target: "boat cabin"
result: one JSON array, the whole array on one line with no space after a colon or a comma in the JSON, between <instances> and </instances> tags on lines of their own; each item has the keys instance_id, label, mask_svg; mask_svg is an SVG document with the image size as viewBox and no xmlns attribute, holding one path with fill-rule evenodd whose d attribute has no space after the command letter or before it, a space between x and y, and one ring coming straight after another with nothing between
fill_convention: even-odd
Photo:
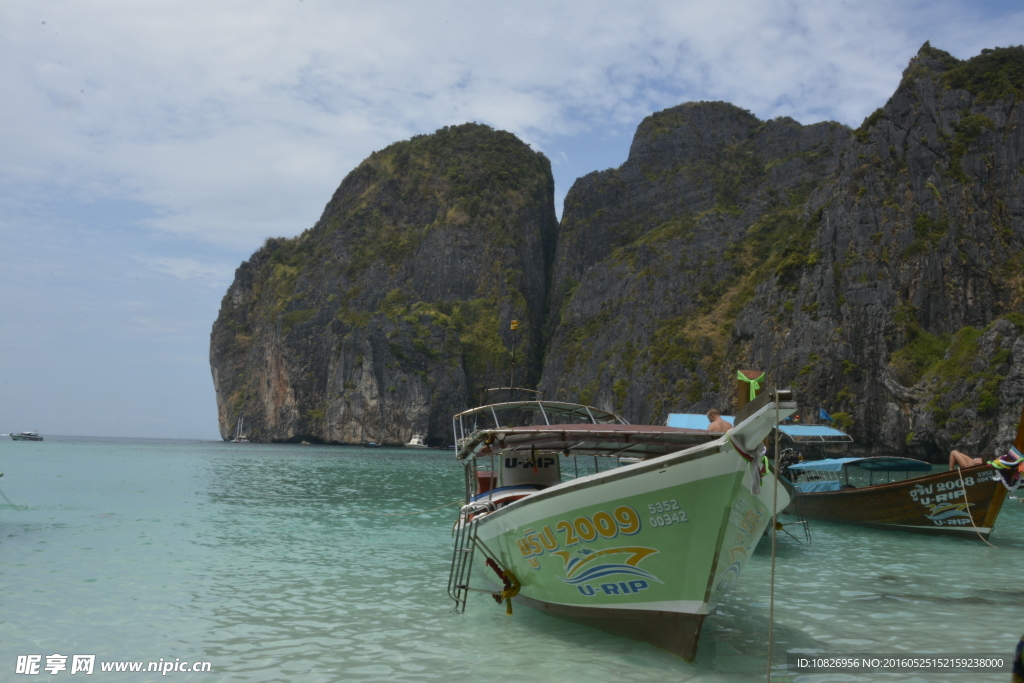
<instances>
[{"instance_id":1,"label":"boat cabin","mask_svg":"<svg viewBox=\"0 0 1024 683\"><path fill-rule=\"evenodd\" d=\"M795 489L800 493L817 493L864 487L906 480L931 472L933 466L929 463L909 458L893 457L851 457L847 458L824 459L797 463L788 466L788 474Z\"/></svg>"},{"instance_id":2,"label":"boat cabin","mask_svg":"<svg viewBox=\"0 0 1024 683\"><path fill-rule=\"evenodd\" d=\"M556 484L685 449L718 438L722 435L700 430L660 426L633 426L617 415L591 406L555 401L534 400L530 401L513 401L477 407L454 416L453 425L456 441L456 457L466 465L466 502L485 504L493 510Z\"/></svg>"}]
</instances>

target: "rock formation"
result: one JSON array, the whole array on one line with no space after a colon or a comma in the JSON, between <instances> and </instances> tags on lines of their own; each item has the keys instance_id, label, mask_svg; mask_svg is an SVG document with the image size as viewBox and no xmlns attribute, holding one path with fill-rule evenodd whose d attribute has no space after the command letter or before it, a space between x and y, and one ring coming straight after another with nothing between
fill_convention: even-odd
<instances>
[{"instance_id":1,"label":"rock formation","mask_svg":"<svg viewBox=\"0 0 1024 683\"><path fill-rule=\"evenodd\" d=\"M537 383L548 283L557 233L549 162L510 134L468 123L395 144L372 155L345 178L314 227L295 239L271 239L237 270L211 334L211 359L222 437L232 436L237 418L244 417L250 440L358 443L372 441L395 444L422 432L432 443L450 442L451 414L467 405L481 387L507 386L511 352L510 318L523 321L518 337L519 383Z\"/></svg>"},{"instance_id":2,"label":"rock formation","mask_svg":"<svg viewBox=\"0 0 1024 683\"><path fill-rule=\"evenodd\" d=\"M727 103L688 103L651 115L640 124L624 165L580 178L567 195L561 227L555 222L548 162L509 134L470 123L394 145L371 156L344 180L316 226L294 240L272 239L238 270L213 330L211 353L222 435L229 436L239 415L257 440L401 441L417 430L436 443L451 443L450 414L477 401L479 387L507 385L511 343L508 320L523 320L518 346L519 383L543 389L549 397L597 404L641 423L662 422L668 413L731 408L736 368L766 369L771 383L793 386L808 412L823 406L867 448L939 459L952 447L983 455L1013 439L1024 398L1024 278L1018 272L1024 241L1024 109L1024 48L999 48L962 62L926 43L909 65L893 98L854 130L833 122L804 126L786 117L765 122Z\"/></svg>"}]
</instances>

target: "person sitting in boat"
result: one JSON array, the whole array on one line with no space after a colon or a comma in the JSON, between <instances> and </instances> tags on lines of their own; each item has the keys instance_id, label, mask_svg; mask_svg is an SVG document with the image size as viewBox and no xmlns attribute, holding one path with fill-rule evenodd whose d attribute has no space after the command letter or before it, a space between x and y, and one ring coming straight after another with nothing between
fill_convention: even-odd
<instances>
[{"instance_id":1,"label":"person sitting in boat","mask_svg":"<svg viewBox=\"0 0 1024 683\"><path fill-rule=\"evenodd\" d=\"M723 419L722 419L720 411L716 409L710 409L706 415L710 422L707 431L719 433L725 433L733 426Z\"/></svg>"},{"instance_id":2,"label":"person sitting in boat","mask_svg":"<svg viewBox=\"0 0 1024 683\"><path fill-rule=\"evenodd\" d=\"M949 470L952 471L955 467L965 468L980 465L984 462L981 458L974 458L955 449L951 451L949 458Z\"/></svg>"}]
</instances>

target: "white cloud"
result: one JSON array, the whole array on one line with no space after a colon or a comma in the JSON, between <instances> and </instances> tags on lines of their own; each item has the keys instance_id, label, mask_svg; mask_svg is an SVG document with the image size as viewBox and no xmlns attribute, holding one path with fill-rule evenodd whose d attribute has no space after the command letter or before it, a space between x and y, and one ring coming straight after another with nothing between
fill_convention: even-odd
<instances>
[{"instance_id":1,"label":"white cloud","mask_svg":"<svg viewBox=\"0 0 1024 683\"><path fill-rule=\"evenodd\" d=\"M158 272L170 275L181 280L202 280L209 281L213 284L226 287L230 282L234 269L220 264L205 263L193 258L153 257L137 257L138 260Z\"/></svg>"},{"instance_id":2,"label":"white cloud","mask_svg":"<svg viewBox=\"0 0 1024 683\"><path fill-rule=\"evenodd\" d=\"M1022 13L984 19L966 3L891 4L880 0L852 3L735 2L587 3L332 3L310 0L304 2L4 3L0 8L0 96L11 105L0 112L3 183L24 195L39 189L133 199L158 207L161 215L147 222L152 228L213 243L250 246L268 235L294 234L311 225L342 176L375 148L445 125L473 119L506 129L547 149L561 137L603 134L614 127L632 127L649 112L690 99L726 99L767 118L785 113L806 122L832 117L854 126L890 95L907 60L926 36L937 46L955 50L1012 42L1024 26Z\"/></svg>"}]
</instances>

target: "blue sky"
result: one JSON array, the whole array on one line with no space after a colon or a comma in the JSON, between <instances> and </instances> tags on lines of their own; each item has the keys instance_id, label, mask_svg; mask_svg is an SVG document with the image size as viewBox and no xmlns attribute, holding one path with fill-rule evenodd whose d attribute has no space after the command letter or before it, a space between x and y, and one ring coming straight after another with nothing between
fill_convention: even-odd
<instances>
[{"instance_id":1,"label":"blue sky","mask_svg":"<svg viewBox=\"0 0 1024 683\"><path fill-rule=\"evenodd\" d=\"M1019 44L1024 36L1024 9L1019 2L759 1L737 2L332 2L317 0L221 2L9 2L0 3L0 292L0 432L40 429L44 434L217 438L216 410L208 363L209 332L235 268L270 236L292 236L313 225L342 178L373 150L441 126L476 121L514 132L552 160L558 207L576 177L623 163L636 125L651 112L691 100L727 100L765 119L785 115L807 124L831 118L854 127L891 95L906 64L925 40L964 59L987 47Z\"/></svg>"}]
</instances>

